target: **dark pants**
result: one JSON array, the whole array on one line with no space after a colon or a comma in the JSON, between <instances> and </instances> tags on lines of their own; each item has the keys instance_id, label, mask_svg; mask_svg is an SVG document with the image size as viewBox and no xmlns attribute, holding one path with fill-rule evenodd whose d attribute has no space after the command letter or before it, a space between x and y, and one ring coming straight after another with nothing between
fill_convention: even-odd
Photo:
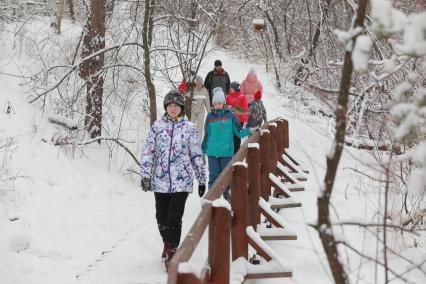
<instances>
[{"instance_id":1,"label":"dark pants","mask_svg":"<svg viewBox=\"0 0 426 284\"><path fill-rule=\"evenodd\" d=\"M233 137L234 145L234 154L239 150L241 143L241 138L237 137L239 136L234 135Z\"/></svg>"},{"instance_id":2,"label":"dark pants","mask_svg":"<svg viewBox=\"0 0 426 284\"><path fill-rule=\"evenodd\" d=\"M232 158L233 157L216 157L208 156L209 174L209 178L208 187L210 188L216 180L220 174ZM229 192L230 188L228 186L225 191L225 192Z\"/></svg>"},{"instance_id":3,"label":"dark pants","mask_svg":"<svg viewBox=\"0 0 426 284\"><path fill-rule=\"evenodd\" d=\"M182 218L184 213L185 205L188 196L188 192L179 192L170 194L168 193L159 193L155 192L156 212L156 216L158 227L160 234L164 241L168 243L168 248L177 248L180 242L182 225Z\"/></svg>"}]
</instances>

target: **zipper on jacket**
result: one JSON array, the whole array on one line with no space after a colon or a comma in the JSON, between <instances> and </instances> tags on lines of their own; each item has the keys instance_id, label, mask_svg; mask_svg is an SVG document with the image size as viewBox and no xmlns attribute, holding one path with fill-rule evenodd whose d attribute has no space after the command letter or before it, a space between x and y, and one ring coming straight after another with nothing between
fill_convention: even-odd
<instances>
[{"instance_id":1,"label":"zipper on jacket","mask_svg":"<svg viewBox=\"0 0 426 284\"><path fill-rule=\"evenodd\" d=\"M224 128L224 123L223 116L220 115L223 114L224 116L224 110L220 110L222 111L219 111L218 116L221 120L221 127Z\"/></svg>"},{"instance_id":2,"label":"zipper on jacket","mask_svg":"<svg viewBox=\"0 0 426 284\"><path fill-rule=\"evenodd\" d=\"M169 150L168 164L169 180L170 185L169 187L169 191L171 194L172 188L172 181L170 169L171 155L173 140L174 133L174 129L175 121L172 121L172 125L171 140Z\"/></svg>"}]
</instances>

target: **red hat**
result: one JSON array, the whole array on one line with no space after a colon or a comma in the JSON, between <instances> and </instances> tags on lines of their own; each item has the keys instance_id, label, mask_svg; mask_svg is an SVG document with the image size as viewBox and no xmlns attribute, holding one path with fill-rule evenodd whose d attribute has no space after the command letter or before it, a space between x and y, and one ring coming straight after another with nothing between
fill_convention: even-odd
<instances>
[{"instance_id":1,"label":"red hat","mask_svg":"<svg viewBox=\"0 0 426 284\"><path fill-rule=\"evenodd\" d=\"M178 92L182 94L183 92L187 91L188 87L186 83L184 82L186 81L182 81L179 85L178 88Z\"/></svg>"},{"instance_id":2,"label":"red hat","mask_svg":"<svg viewBox=\"0 0 426 284\"><path fill-rule=\"evenodd\" d=\"M260 90L257 90L254 95L254 99L256 100L260 100L262 98L262 94Z\"/></svg>"}]
</instances>

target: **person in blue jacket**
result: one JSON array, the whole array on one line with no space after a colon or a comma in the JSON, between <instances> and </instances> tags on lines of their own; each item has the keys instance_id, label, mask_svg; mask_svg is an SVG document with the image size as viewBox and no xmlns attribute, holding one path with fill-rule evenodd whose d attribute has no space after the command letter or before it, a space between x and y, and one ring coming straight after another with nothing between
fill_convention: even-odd
<instances>
[{"instance_id":1,"label":"person in blue jacket","mask_svg":"<svg viewBox=\"0 0 426 284\"><path fill-rule=\"evenodd\" d=\"M233 157L234 153L234 143L233 136L234 134L241 138L248 136L256 130L256 128L251 128L243 129L237 118L226 106L225 94L222 89L218 87L213 90L213 95L212 102L213 108L212 112L207 115L204 127L204 136L202 144L202 152L208 156L209 177L208 186L210 188L222 171ZM230 201L230 190L228 187L224 193L224 198Z\"/></svg>"}]
</instances>

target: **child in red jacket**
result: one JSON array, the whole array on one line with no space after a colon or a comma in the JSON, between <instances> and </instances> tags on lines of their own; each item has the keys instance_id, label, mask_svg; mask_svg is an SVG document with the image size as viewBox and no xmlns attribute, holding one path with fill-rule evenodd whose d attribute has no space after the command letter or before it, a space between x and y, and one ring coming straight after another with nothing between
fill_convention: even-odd
<instances>
[{"instance_id":1,"label":"child in red jacket","mask_svg":"<svg viewBox=\"0 0 426 284\"><path fill-rule=\"evenodd\" d=\"M241 124L245 126L248 121L248 105L246 97L240 93L240 85L236 80L230 84L230 90L226 98L226 103L231 109L231 110L236 116L238 120ZM239 137L234 135L234 155L240 147L241 141Z\"/></svg>"}]
</instances>

